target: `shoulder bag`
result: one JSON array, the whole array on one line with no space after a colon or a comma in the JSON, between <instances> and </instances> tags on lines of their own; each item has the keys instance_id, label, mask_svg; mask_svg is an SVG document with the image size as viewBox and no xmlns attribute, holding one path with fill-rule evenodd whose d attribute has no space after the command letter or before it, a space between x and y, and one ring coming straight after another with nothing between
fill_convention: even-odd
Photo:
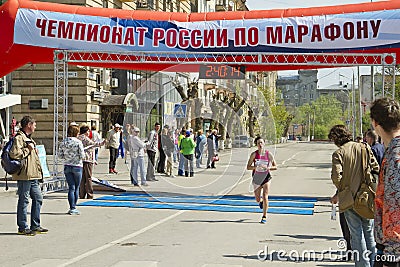
<instances>
[{"instance_id":1,"label":"shoulder bag","mask_svg":"<svg viewBox=\"0 0 400 267\"><path fill-rule=\"evenodd\" d=\"M363 180L360 185L359 189L357 192L355 197L353 210L359 215L364 218L369 219L373 219L375 211L375 202L374 204L375 197L375 193L376 183L375 179L371 173L369 152L366 146L362 148L362 160L363 176Z\"/></svg>"}]
</instances>

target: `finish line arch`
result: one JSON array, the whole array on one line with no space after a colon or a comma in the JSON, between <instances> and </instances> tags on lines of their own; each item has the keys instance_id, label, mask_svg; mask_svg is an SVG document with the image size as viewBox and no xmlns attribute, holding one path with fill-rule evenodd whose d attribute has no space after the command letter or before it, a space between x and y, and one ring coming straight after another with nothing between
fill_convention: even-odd
<instances>
[{"instance_id":1,"label":"finish line arch","mask_svg":"<svg viewBox=\"0 0 400 267\"><path fill-rule=\"evenodd\" d=\"M104 52L76 51L54 50L54 57L54 128L53 151L53 173L57 173L58 165L58 148L59 138L65 138L68 124L68 64L100 67L105 65L110 66L117 65L132 66L139 62L142 64L159 64L163 69L172 72L177 71L198 71L200 64L229 64L249 66L263 64L267 64L270 66L278 66L290 64L298 68L309 68L310 66L329 67L372 66L391 66L395 67L396 59L396 53L374 54L350 53L346 54L340 53L319 54L269 53L199 53L177 52L173 53L165 52ZM59 128L62 128L62 135L59 134Z\"/></svg>"},{"instance_id":2,"label":"finish line arch","mask_svg":"<svg viewBox=\"0 0 400 267\"><path fill-rule=\"evenodd\" d=\"M89 51L101 55L104 51L116 53L133 52L182 53L245 53L304 54L349 53L358 54L373 53L380 54L391 53L396 54L396 63L399 63L400 43L398 39L400 29L397 22L400 18L400 1L385 1L369 3L308 8L226 12L195 13L191 14L182 13L85 7L23 0L8 0L0 9L0 64L0 77L28 63L34 64L52 63L54 50L70 50ZM139 61L131 64L102 62L103 67L159 71L167 67L157 62L143 63ZM260 71L297 69L296 65L281 64L272 66L261 61L257 64L248 64L248 71ZM310 64L308 68L319 68L322 66Z\"/></svg>"}]
</instances>

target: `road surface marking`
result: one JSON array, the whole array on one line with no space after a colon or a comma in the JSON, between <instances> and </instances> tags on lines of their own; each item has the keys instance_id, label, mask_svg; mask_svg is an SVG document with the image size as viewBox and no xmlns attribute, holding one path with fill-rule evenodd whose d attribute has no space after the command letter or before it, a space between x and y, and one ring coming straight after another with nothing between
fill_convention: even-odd
<instances>
[{"instance_id":1,"label":"road surface marking","mask_svg":"<svg viewBox=\"0 0 400 267\"><path fill-rule=\"evenodd\" d=\"M176 217L185 212L186 211L180 211L176 213L158 221L154 223L135 232L121 238L110 242L104 245L94 249L86 252L76 257L69 260L63 264L57 265L60 267L67 266L97 253L113 246L119 243L121 243L125 241L143 233L155 227Z\"/></svg>"},{"instance_id":2,"label":"road surface marking","mask_svg":"<svg viewBox=\"0 0 400 267\"><path fill-rule=\"evenodd\" d=\"M158 262L152 261L120 261L110 267L156 267L158 266Z\"/></svg>"},{"instance_id":3,"label":"road surface marking","mask_svg":"<svg viewBox=\"0 0 400 267\"><path fill-rule=\"evenodd\" d=\"M38 260L29 264L23 266L30 267L35 267L52 266L57 266L57 265L65 263L68 260L66 259L42 259Z\"/></svg>"},{"instance_id":4,"label":"road surface marking","mask_svg":"<svg viewBox=\"0 0 400 267\"><path fill-rule=\"evenodd\" d=\"M290 157L290 158L284 161L283 161L281 165L283 165L288 161L293 159L296 155L300 153L301 152L298 152L296 153Z\"/></svg>"}]
</instances>

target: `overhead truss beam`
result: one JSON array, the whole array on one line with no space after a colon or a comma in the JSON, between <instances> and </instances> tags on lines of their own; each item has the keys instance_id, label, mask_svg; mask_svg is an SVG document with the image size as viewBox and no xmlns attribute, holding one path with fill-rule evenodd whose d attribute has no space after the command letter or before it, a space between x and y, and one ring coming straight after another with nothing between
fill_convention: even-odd
<instances>
[{"instance_id":1,"label":"overhead truss beam","mask_svg":"<svg viewBox=\"0 0 400 267\"><path fill-rule=\"evenodd\" d=\"M64 51L67 58L66 62L77 64L92 63L115 64L130 64L135 63L158 64L201 64L205 63L222 64L270 65L286 65L307 66L314 65L318 66L337 67L349 66L394 65L396 62L396 53L378 54L346 53L306 53L302 54L284 53L239 53L235 52L207 53L181 52L124 52L120 53L112 52L94 52L72 51Z\"/></svg>"}]
</instances>

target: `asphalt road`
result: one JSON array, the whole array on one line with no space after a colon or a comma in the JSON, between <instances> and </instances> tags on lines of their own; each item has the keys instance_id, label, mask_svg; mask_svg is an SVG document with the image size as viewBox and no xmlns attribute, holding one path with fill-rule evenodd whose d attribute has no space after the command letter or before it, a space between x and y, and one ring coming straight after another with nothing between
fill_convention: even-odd
<instances>
[{"instance_id":1,"label":"asphalt road","mask_svg":"<svg viewBox=\"0 0 400 267\"><path fill-rule=\"evenodd\" d=\"M82 214L78 216L67 215L68 206L66 192L46 193L42 213L42 225L50 230L48 234L33 236L20 236L16 234L16 208L15 181L10 184L14 187L6 193L2 186L0 194L0 249L1 257L0 266L114 266L123 267L127 266L154 267L185 266L208 267L253 266L351 266L350 263L334 262L340 255L330 255L329 251L338 250L337 242L341 236L339 222L330 220L331 208L328 199L335 190L330 180L330 166L331 154L335 149L334 145L326 143L288 143L268 148L275 153L278 169L274 172L270 195L297 196L310 196L318 198L313 215L285 215L269 214L266 225L259 223L261 213L218 212L96 207L78 207ZM190 195L211 195L232 194L251 195L250 174L245 168L249 154L254 149L236 148L222 152L216 170L196 169L195 178L166 178L158 174L159 181L150 183L145 189L150 193L160 193ZM95 177L106 179L132 192L140 191L142 189L130 185L128 168L123 159L118 159L117 168L121 173L112 176L107 173L108 152L103 151L99 163L95 168ZM96 192L95 197L99 197L107 193ZM270 257L266 260L262 260L265 253ZM272 252L282 250L280 255ZM306 255L305 260L301 259L302 254Z\"/></svg>"}]
</instances>

